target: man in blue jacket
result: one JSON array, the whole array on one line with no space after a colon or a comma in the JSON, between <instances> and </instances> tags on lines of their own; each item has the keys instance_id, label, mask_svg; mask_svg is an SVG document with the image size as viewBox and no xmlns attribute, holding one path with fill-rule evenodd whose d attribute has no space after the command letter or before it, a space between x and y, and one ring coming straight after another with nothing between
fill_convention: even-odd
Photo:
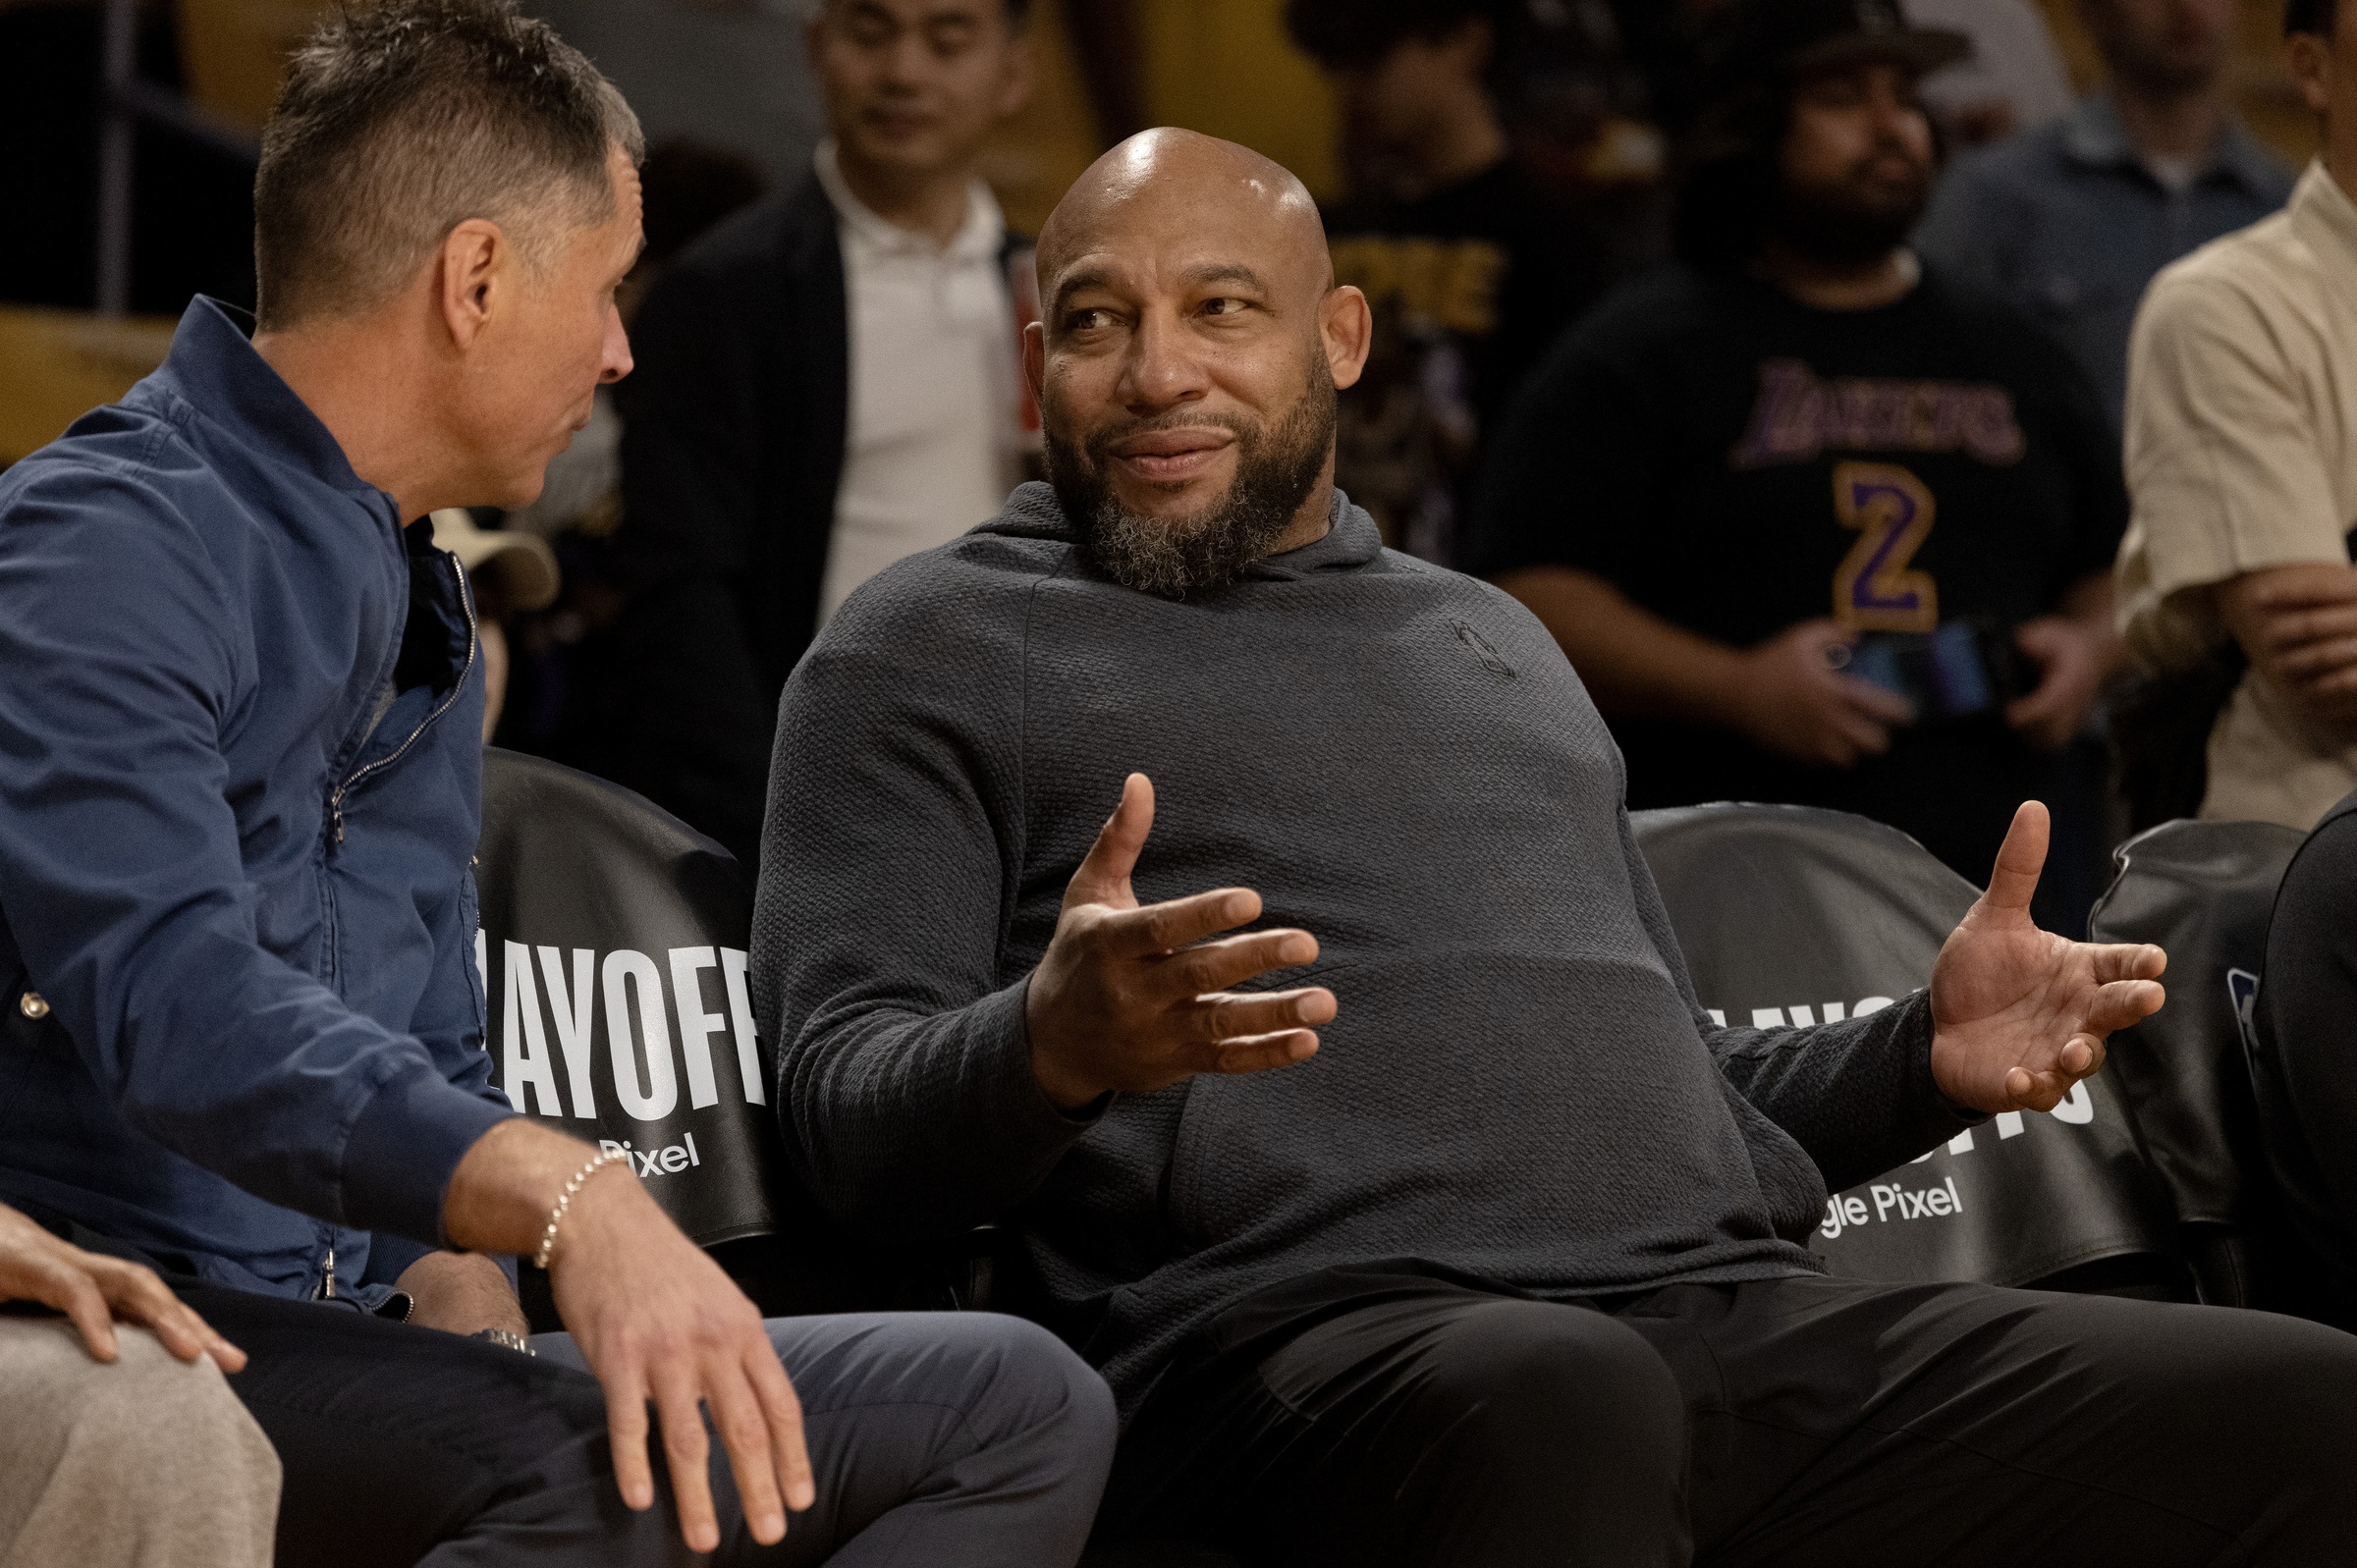
<instances>
[{"instance_id":1,"label":"man in blue jacket","mask_svg":"<svg viewBox=\"0 0 2357 1568\"><path fill-rule=\"evenodd\" d=\"M630 368L613 292L639 249L636 122L589 63L504 0L398 0L332 21L298 57L265 137L256 189L259 327L197 298L161 371L0 480L0 963L8 1037L0 1054L0 1195L83 1246L152 1261L252 1362L234 1381L284 1461L280 1561L646 1563L778 1540L800 1509L784 1560L1069 1563L1085 1536L1111 1446L1111 1403L1096 1378L1043 1332L1008 1319L865 1317L769 1325L610 1158L516 1116L488 1080L469 859L478 832L482 683L466 584L419 518L444 505L527 503L604 383ZM528 1360L503 1254L537 1255L575 1338L566 1357ZM732 1462L717 1463L699 1405Z\"/></svg>"}]
</instances>

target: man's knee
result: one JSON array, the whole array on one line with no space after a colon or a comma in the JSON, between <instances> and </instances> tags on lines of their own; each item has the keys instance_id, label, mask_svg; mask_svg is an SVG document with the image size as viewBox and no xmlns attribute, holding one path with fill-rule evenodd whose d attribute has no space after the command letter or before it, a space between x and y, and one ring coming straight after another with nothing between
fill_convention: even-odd
<instances>
[{"instance_id":1,"label":"man's knee","mask_svg":"<svg viewBox=\"0 0 2357 1568\"><path fill-rule=\"evenodd\" d=\"M0 1350L11 1364L0 1381L9 1415L0 1451L14 1477L0 1478L0 1556L13 1561L131 1561L150 1538L174 1542L155 1562L267 1562L281 1485L280 1461L266 1437L211 1363L182 1364L142 1328L119 1327L119 1359L109 1366L89 1359L75 1329L61 1320L13 1323Z\"/></svg>"},{"instance_id":2,"label":"man's knee","mask_svg":"<svg viewBox=\"0 0 2357 1568\"><path fill-rule=\"evenodd\" d=\"M790 1373L802 1384L797 1363L815 1373L803 1397L815 1415L837 1402L859 1404L901 1399L954 1407L971 1437L984 1447L1017 1442L1068 1458L1074 1473L1102 1476L1114 1445L1117 1424L1112 1395L1101 1378L1054 1334L1026 1321L994 1313L881 1314L836 1321L823 1350L809 1340L813 1320L773 1320L772 1336ZM858 1360L856 1373L840 1368L846 1357Z\"/></svg>"},{"instance_id":3,"label":"man's knee","mask_svg":"<svg viewBox=\"0 0 2357 1568\"><path fill-rule=\"evenodd\" d=\"M119 1325L117 1362L102 1365L89 1356L75 1329L63 1320L35 1320L23 1325L55 1344L43 1344L44 1358L56 1364L45 1398L10 1402L20 1413L41 1403L51 1406L57 1434L70 1450L86 1450L127 1475L184 1468L187 1456L199 1453L203 1464L263 1478L275 1494L279 1466L267 1439L211 1362L181 1363L142 1327ZM11 1339L11 1354L24 1358L33 1335L29 1332ZM10 1423L21 1433L25 1423Z\"/></svg>"},{"instance_id":4,"label":"man's knee","mask_svg":"<svg viewBox=\"0 0 2357 1568\"><path fill-rule=\"evenodd\" d=\"M1099 1460L1109 1462L1118 1427L1113 1397L1103 1379L1067 1345L1046 1329L1020 1319L990 1313L954 1314L939 1327L948 1355L963 1360L975 1402L968 1415L984 1429L1054 1430Z\"/></svg>"},{"instance_id":5,"label":"man's knee","mask_svg":"<svg viewBox=\"0 0 2357 1568\"><path fill-rule=\"evenodd\" d=\"M1618 1477L1631 1484L1677 1485L1684 1463L1685 1428L1682 1396L1669 1368L1641 1337L1606 1314L1557 1304L1502 1300L1476 1306L1434 1330L1415 1353L1415 1401L1429 1430L1448 1432L1452 1443L1476 1449L1481 1465L1506 1467L1560 1486L1568 1476Z\"/></svg>"},{"instance_id":6,"label":"man's knee","mask_svg":"<svg viewBox=\"0 0 2357 1568\"><path fill-rule=\"evenodd\" d=\"M2269 1313L2211 1308L2172 1308L2178 1330L2143 1346L2137 1359L2145 1378L2166 1382L2189 1430L2232 1429L2236 1445L2286 1478L2303 1473L2330 1479L2333 1493L2342 1493L2346 1477L2357 1472L2357 1337L2316 1323Z\"/></svg>"}]
</instances>

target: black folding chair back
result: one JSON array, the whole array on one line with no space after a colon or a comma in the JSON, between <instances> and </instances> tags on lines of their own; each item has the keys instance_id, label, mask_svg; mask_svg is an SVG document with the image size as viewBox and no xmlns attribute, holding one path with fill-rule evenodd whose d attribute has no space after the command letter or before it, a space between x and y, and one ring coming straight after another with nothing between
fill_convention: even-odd
<instances>
[{"instance_id":1,"label":"black folding chair back","mask_svg":"<svg viewBox=\"0 0 2357 1568\"><path fill-rule=\"evenodd\" d=\"M2178 820L2150 829L2115 850L2116 876L2090 915L2090 935L2099 942L2157 943L2168 951L2167 1003L2160 1014L2112 1037L2109 1073L2116 1080L2147 1159L2168 1197L2204 1300L2229 1305L2280 1305L2295 1288L2296 1254L2283 1247L2280 1206L2267 1161L2254 1086L2249 1010L2257 993L2276 888L2305 836L2292 829L2266 823Z\"/></svg>"},{"instance_id":2,"label":"black folding chair back","mask_svg":"<svg viewBox=\"0 0 2357 1568\"><path fill-rule=\"evenodd\" d=\"M1879 1007L1928 984L1940 947L1978 892L1902 833L1849 814L1804 807L1722 804L1635 813L1635 826L1704 1005L1733 1024L1818 1023ZM2183 1271L2175 1259L2166 1216L2111 1082L2099 1074L2054 1112L2004 1114L1909 1164L1835 1196L1811 1243L1837 1274L1896 1282L1968 1281L2182 1294Z\"/></svg>"},{"instance_id":3,"label":"black folding chair back","mask_svg":"<svg viewBox=\"0 0 2357 1568\"><path fill-rule=\"evenodd\" d=\"M759 1038L744 981L751 892L734 856L630 790L542 759L492 748L485 757L483 833L477 856L481 960L496 1079L520 1111L575 1136L627 1149L648 1192L772 1314L915 1305L922 1288L891 1259L843 1233L796 1181L777 1143L772 1050ZM549 1315L541 1281L527 1278L527 1308Z\"/></svg>"}]
</instances>

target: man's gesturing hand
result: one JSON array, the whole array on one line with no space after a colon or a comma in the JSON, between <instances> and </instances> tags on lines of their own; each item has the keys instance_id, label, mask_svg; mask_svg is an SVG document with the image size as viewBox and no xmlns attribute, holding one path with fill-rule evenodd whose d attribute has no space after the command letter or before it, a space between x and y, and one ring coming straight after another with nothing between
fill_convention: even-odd
<instances>
[{"instance_id":1,"label":"man's gesturing hand","mask_svg":"<svg viewBox=\"0 0 2357 1568\"><path fill-rule=\"evenodd\" d=\"M614 1474L625 1502L635 1510L652 1506L656 1493L647 1448L649 1403L655 1406L683 1536L691 1550L712 1551L721 1541L708 1476L709 1446L701 1408L707 1408L730 1457L744 1519L755 1541L772 1544L786 1534L786 1508L808 1509L815 1495L797 1400L755 1308L709 1257L688 1240L625 1168L602 1167L582 1185L564 1216L549 1266L555 1306L605 1391ZM558 1191L596 1150L518 1117L491 1128L461 1161L445 1202L445 1228L453 1242L478 1250L532 1254Z\"/></svg>"},{"instance_id":2,"label":"man's gesturing hand","mask_svg":"<svg viewBox=\"0 0 2357 1568\"><path fill-rule=\"evenodd\" d=\"M2028 910L2048 852L2049 819L2044 805L2028 801L2019 808L2000 851L1988 890L1946 942L1935 968L1931 992L1935 1030L1931 1067L1941 1091L1957 1107L1990 1112L2024 1109L2050 1110L2080 1081L2101 1068L2107 1036L2160 1010L2165 954L2157 946L2078 944L2037 928Z\"/></svg>"},{"instance_id":3,"label":"man's gesturing hand","mask_svg":"<svg viewBox=\"0 0 2357 1568\"><path fill-rule=\"evenodd\" d=\"M1025 1015L1035 1074L1052 1102L1070 1110L1087 1105L1108 1091L1150 1092L1198 1073L1245 1074L1305 1060L1319 1046L1312 1028L1336 1016L1337 999L1323 988L1240 994L1228 989L1268 971L1310 963L1319 952L1315 939L1297 929L1257 932L1205 941L1259 917L1262 900L1250 890L1219 890L1141 908L1131 889L1130 876L1151 830L1155 796L1145 775L1127 777L1121 801L1068 886L1058 929L1025 993Z\"/></svg>"}]
</instances>

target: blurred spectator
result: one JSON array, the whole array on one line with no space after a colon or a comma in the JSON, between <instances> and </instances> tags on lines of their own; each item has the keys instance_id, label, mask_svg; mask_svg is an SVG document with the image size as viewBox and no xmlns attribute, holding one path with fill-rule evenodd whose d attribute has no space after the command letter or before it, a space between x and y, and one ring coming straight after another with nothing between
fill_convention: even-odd
<instances>
[{"instance_id":1,"label":"blurred spectator","mask_svg":"<svg viewBox=\"0 0 2357 1568\"><path fill-rule=\"evenodd\" d=\"M1691 126L1702 96L1699 36L1708 18L1719 10L1724 0L1610 0L1610 7L1627 54L1644 75L1654 115L1674 138L1681 137Z\"/></svg>"},{"instance_id":2,"label":"blurred spectator","mask_svg":"<svg viewBox=\"0 0 2357 1568\"><path fill-rule=\"evenodd\" d=\"M1943 178L1916 245L1934 263L1999 292L2054 331L2096 383L2116 425L2124 406L2128 335L2143 289L2160 268L2205 243L2276 211L2290 191L2293 175L2238 124L2229 105L2237 0L2080 0L2081 10L2110 67L2107 90L2079 105L2067 118L1959 160Z\"/></svg>"},{"instance_id":3,"label":"blurred spectator","mask_svg":"<svg viewBox=\"0 0 2357 1568\"><path fill-rule=\"evenodd\" d=\"M747 155L728 146L692 139L673 139L652 147L642 168L644 249L627 281L621 306L629 319L667 264L722 219L762 197L769 182Z\"/></svg>"},{"instance_id":4,"label":"blurred spectator","mask_svg":"<svg viewBox=\"0 0 2357 1568\"><path fill-rule=\"evenodd\" d=\"M509 701L493 705L498 744L601 771L612 763L603 739L612 717L600 699L611 686L612 639L599 636L613 622L617 600L610 539L621 519L621 422L611 387L598 388L589 421L548 466L539 499L499 518L502 529L547 540L559 565L560 595L547 609L515 611L505 618ZM626 326L667 264L717 223L765 193L760 167L733 147L676 138L652 149L641 168L643 250L617 297Z\"/></svg>"},{"instance_id":5,"label":"blurred spectator","mask_svg":"<svg viewBox=\"0 0 2357 1568\"><path fill-rule=\"evenodd\" d=\"M544 609L556 601L562 583L554 551L542 537L521 530L481 528L465 509L440 509L430 514L435 547L454 553L466 572L485 682L484 740L488 745L498 730L509 681L511 661L508 625L512 617Z\"/></svg>"},{"instance_id":6,"label":"blurred spectator","mask_svg":"<svg viewBox=\"0 0 2357 1568\"><path fill-rule=\"evenodd\" d=\"M625 509L615 556L628 600L617 627L607 774L648 795L750 861L756 851L778 691L818 625L870 573L993 516L1021 469L1031 416L1017 370L1017 324L1035 305L1027 256L974 168L985 136L1025 99L1033 74L1023 0L827 0L808 25L808 53L823 87L831 133L808 178L737 215L674 261L644 301L632 329L636 373L619 386Z\"/></svg>"},{"instance_id":7,"label":"blurred spectator","mask_svg":"<svg viewBox=\"0 0 2357 1568\"><path fill-rule=\"evenodd\" d=\"M1965 146L1977 146L2049 124L2068 112L2073 102L2068 74L2046 22L2031 0L1903 0L1904 15L1914 26L1957 31L1971 42L1969 56L1930 74L1920 87L1924 101L1952 139Z\"/></svg>"},{"instance_id":8,"label":"blurred spectator","mask_svg":"<svg viewBox=\"0 0 2357 1568\"><path fill-rule=\"evenodd\" d=\"M2347 531L2357 512L2357 383L2349 372L2357 342L2357 209L2347 193L2357 180L2357 20L2329 0L2292 0L2286 9L2289 66L2308 104L2323 117L2323 154L2302 176L2285 211L2198 250L2155 279L2136 321L2130 351L2125 456L2135 514L2119 559L2121 626L2140 661L2161 675L2117 715L2125 784L2140 820L2181 814L2275 821L2306 830L2357 784L2357 571L2351 571Z\"/></svg>"},{"instance_id":9,"label":"blurred spectator","mask_svg":"<svg viewBox=\"0 0 2357 1568\"><path fill-rule=\"evenodd\" d=\"M1903 828L1966 877L1982 878L2019 801L2042 796L2063 820L2093 818L2093 793L2056 754L2081 732L2111 653L2109 564L2125 516L2116 451L2093 388L2047 337L2005 305L1923 268L1901 243L1920 219L1933 172L1933 133L1913 90L1919 76L1965 49L1957 34L1904 26L1890 0L1742 0L1720 19L1710 99L1679 192L1680 264L1622 288L1538 371L1501 435L1477 522L1475 566L1531 606L1562 645L1620 738L1632 808L1729 798L1813 803L1857 811ZM2055 930L2083 925L2093 869L2057 862L2047 909Z\"/></svg>"},{"instance_id":10,"label":"blurred spectator","mask_svg":"<svg viewBox=\"0 0 2357 1568\"><path fill-rule=\"evenodd\" d=\"M1324 65L1341 98L1350 198L1325 215L1338 282L1363 288L1374 307L1377 341L1361 381L1342 398L1337 482L1374 515L1388 543L1436 562L1452 560L1460 503L1483 433L1539 354L1600 282L1598 256L1575 254L1551 204L1513 157L1493 92L1507 7L1494 0L1288 0L1286 22L1295 40Z\"/></svg>"}]
</instances>

